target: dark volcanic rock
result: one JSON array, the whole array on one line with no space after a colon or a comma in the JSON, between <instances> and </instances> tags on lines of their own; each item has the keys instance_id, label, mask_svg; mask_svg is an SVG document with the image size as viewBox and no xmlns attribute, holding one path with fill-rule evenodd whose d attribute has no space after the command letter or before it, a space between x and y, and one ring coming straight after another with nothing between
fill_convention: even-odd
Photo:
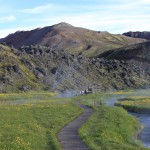
<instances>
[{"instance_id":1,"label":"dark volcanic rock","mask_svg":"<svg viewBox=\"0 0 150 150\"><path fill-rule=\"evenodd\" d=\"M150 32L142 31L144 32L138 32L140 31L134 32L130 31L130 32L123 33L123 35L130 37L136 38L147 39L145 40L150 40Z\"/></svg>"},{"instance_id":2,"label":"dark volcanic rock","mask_svg":"<svg viewBox=\"0 0 150 150\"><path fill-rule=\"evenodd\" d=\"M150 75L149 71L145 71L139 66L134 63L130 63L126 60L111 60L103 58L88 58L81 54L77 56L69 54L64 51L56 51L49 47L39 46L35 46L24 46L17 50L8 50L8 47L6 47L7 53L0 53L0 60L2 65L0 69L0 91L24 91L40 89L47 90L59 91L74 90L78 91L83 90L90 88L94 91L99 91L117 89L140 88L144 87L149 85L150 81L149 79ZM4 51L4 47L2 45L2 51Z\"/></svg>"},{"instance_id":3,"label":"dark volcanic rock","mask_svg":"<svg viewBox=\"0 0 150 150\"><path fill-rule=\"evenodd\" d=\"M117 49L112 50L105 52L97 57L108 59L111 60L124 60L126 64L127 62L128 64L130 63L135 64L135 68L137 71L138 72L142 69L148 71L150 71L150 41L147 41L147 42L131 45L127 46Z\"/></svg>"},{"instance_id":4,"label":"dark volcanic rock","mask_svg":"<svg viewBox=\"0 0 150 150\"><path fill-rule=\"evenodd\" d=\"M32 46L32 48L29 46L25 47L23 47L21 51L25 51L23 49L28 52L32 49L36 50L37 51L42 50L42 54L37 57L36 53L29 53L29 57L31 58L34 63L34 68L33 66L32 70L36 70L40 73L44 75L42 76L38 75L43 82L48 86L49 86L54 90L58 90L63 91L69 89L82 90L91 87L95 90L103 90L114 89L139 88L145 86L145 84L149 84L149 75L139 67L133 64L128 63L126 60L111 60L100 58L88 58L82 55L78 55L78 56L71 55L63 51L54 51L50 48L41 46ZM141 80L140 82L141 78L142 76L142 82ZM145 74L141 73L145 72Z\"/></svg>"}]
</instances>

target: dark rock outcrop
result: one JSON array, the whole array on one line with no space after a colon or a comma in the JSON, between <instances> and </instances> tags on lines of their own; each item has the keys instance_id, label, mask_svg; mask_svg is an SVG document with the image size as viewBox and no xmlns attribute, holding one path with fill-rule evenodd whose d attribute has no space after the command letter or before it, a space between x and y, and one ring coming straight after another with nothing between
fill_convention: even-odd
<instances>
[{"instance_id":1,"label":"dark rock outcrop","mask_svg":"<svg viewBox=\"0 0 150 150\"><path fill-rule=\"evenodd\" d=\"M136 38L147 39L145 40L150 40L150 32L144 31L142 32L138 31L134 32L130 31L130 32L123 33L123 35L130 37Z\"/></svg>"},{"instance_id":2,"label":"dark rock outcrop","mask_svg":"<svg viewBox=\"0 0 150 150\"><path fill-rule=\"evenodd\" d=\"M35 75L37 79L41 81L46 87L50 87L52 90L56 90L63 91L70 89L77 90L84 90L89 87L97 91L117 89L140 88L147 86L150 83L149 78L149 74L136 65L132 64L125 60L109 60L101 58L88 58L82 55L75 56L69 54L64 51L60 51L58 52L50 48L42 46L26 46L28 47L23 47L19 49L20 56L24 57L24 54L28 54L29 59L32 60L32 66L25 62L25 65L27 65ZM37 51L35 52L41 51L41 53L30 53L30 51Z\"/></svg>"},{"instance_id":3,"label":"dark rock outcrop","mask_svg":"<svg viewBox=\"0 0 150 150\"><path fill-rule=\"evenodd\" d=\"M137 70L138 72L142 72L142 70L148 71L149 73L150 69L150 42L148 41L146 42L137 44L124 47L121 48L108 51L98 56L100 58L104 58L110 60L115 60L113 59L120 60L124 60L131 64L132 64L136 65L134 66Z\"/></svg>"}]
</instances>

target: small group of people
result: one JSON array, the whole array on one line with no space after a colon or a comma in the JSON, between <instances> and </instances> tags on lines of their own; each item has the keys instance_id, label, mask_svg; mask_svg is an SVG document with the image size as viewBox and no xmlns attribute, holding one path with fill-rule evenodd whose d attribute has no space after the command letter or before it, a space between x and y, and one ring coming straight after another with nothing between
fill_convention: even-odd
<instances>
[{"instance_id":1,"label":"small group of people","mask_svg":"<svg viewBox=\"0 0 150 150\"><path fill-rule=\"evenodd\" d=\"M92 88L88 88L88 89L81 91L80 90L80 94L91 94L92 92Z\"/></svg>"}]
</instances>

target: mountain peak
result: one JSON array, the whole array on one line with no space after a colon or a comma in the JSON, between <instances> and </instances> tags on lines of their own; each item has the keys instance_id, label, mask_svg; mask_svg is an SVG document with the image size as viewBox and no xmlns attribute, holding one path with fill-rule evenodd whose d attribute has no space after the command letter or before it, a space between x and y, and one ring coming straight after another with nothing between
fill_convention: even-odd
<instances>
[{"instance_id":1,"label":"mountain peak","mask_svg":"<svg viewBox=\"0 0 150 150\"><path fill-rule=\"evenodd\" d=\"M19 48L23 46L34 45L40 45L48 47L50 47L55 50L62 50L62 49L69 53L77 55L81 53L86 56L91 57L98 55L103 52L110 49L111 48L118 48L125 45L139 43L144 41L146 40L140 39L135 39L120 35L114 35L107 32L99 32L87 29L76 27L64 22L62 22L51 26L49 26L38 29L30 30L32 31L27 31L17 32L6 37L7 38L0 39L0 42L4 42L8 45L12 45L16 48Z\"/></svg>"},{"instance_id":2,"label":"mountain peak","mask_svg":"<svg viewBox=\"0 0 150 150\"><path fill-rule=\"evenodd\" d=\"M65 22L60 22L60 23L53 25L56 27L74 27L72 25Z\"/></svg>"}]
</instances>

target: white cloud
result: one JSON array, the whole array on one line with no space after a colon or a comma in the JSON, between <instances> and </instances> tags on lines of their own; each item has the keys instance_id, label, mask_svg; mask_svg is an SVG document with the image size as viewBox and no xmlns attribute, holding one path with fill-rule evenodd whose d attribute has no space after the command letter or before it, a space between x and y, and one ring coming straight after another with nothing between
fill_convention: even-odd
<instances>
[{"instance_id":1,"label":"white cloud","mask_svg":"<svg viewBox=\"0 0 150 150\"><path fill-rule=\"evenodd\" d=\"M28 30L33 29L39 27L49 26L60 22L66 22L72 24L72 25L90 29L102 31L108 31L114 33L122 33L131 30L131 31L140 30L150 31L150 22L149 18L150 18L149 8L150 0L125 0L127 1L119 0L106 0L106 4L105 2L102 3L98 0L92 0L96 2L97 2L97 4L95 3L91 4L87 3L84 5L77 5L68 7L68 6L64 4L65 5L52 4L50 3L45 5L34 7L29 9L19 10L23 13L26 13L26 15L21 14L21 18L22 18L19 24L21 28L20 28L4 30L0 30L0 36L3 37L9 34L18 30ZM0 22L4 22L16 20L15 16L10 16L8 17L2 17L0 18ZM29 14L41 14L34 17L33 17ZM25 28L21 27L21 23L24 27ZM32 26L30 26L26 27L27 24ZM82 0L82 1L86 1L87 0ZM18 14L17 17L18 19Z\"/></svg>"},{"instance_id":2,"label":"white cloud","mask_svg":"<svg viewBox=\"0 0 150 150\"><path fill-rule=\"evenodd\" d=\"M150 3L150 1L148 0L138 0L134 3L136 4L143 5L149 5Z\"/></svg>"},{"instance_id":3,"label":"white cloud","mask_svg":"<svg viewBox=\"0 0 150 150\"><path fill-rule=\"evenodd\" d=\"M0 38L4 38L5 37L9 34L15 32L17 30L11 29L3 29L1 30L0 31Z\"/></svg>"},{"instance_id":4,"label":"white cloud","mask_svg":"<svg viewBox=\"0 0 150 150\"><path fill-rule=\"evenodd\" d=\"M129 16L127 13L127 15L117 14L113 14L112 12L108 13L102 12L95 12L91 13L86 13L72 14L64 16L54 17L50 16L42 19L40 18L31 20L27 20L30 22L34 22L34 23L44 27L44 26L48 26L61 22L66 22L71 24L75 26L78 26L90 29L104 31L108 31L114 33L119 33L131 30L150 30L150 22L148 18L150 18L150 15L133 15L133 14Z\"/></svg>"},{"instance_id":5,"label":"white cloud","mask_svg":"<svg viewBox=\"0 0 150 150\"><path fill-rule=\"evenodd\" d=\"M35 26L27 26L29 27L25 26L27 27L20 27L12 28L4 29L0 29L0 38L3 38L9 35L10 34L15 33L17 31L24 31L31 30L37 27Z\"/></svg>"},{"instance_id":6,"label":"white cloud","mask_svg":"<svg viewBox=\"0 0 150 150\"><path fill-rule=\"evenodd\" d=\"M11 22L16 20L16 17L12 15L8 15L10 16L0 17L0 23Z\"/></svg>"},{"instance_id":7,"label":"white cloud","mask_svg":"<svg viewBox=\"0 0 150 150\"><path fill-rule=\"evenodd\" d=\"M52 8L53 6L53 4L49 4L51 3L41 6L33 7L35 8L21 10L21 12L31 14L36 14L43 13L43 12L48 10Z\"/></svg>"}]
</instances>

